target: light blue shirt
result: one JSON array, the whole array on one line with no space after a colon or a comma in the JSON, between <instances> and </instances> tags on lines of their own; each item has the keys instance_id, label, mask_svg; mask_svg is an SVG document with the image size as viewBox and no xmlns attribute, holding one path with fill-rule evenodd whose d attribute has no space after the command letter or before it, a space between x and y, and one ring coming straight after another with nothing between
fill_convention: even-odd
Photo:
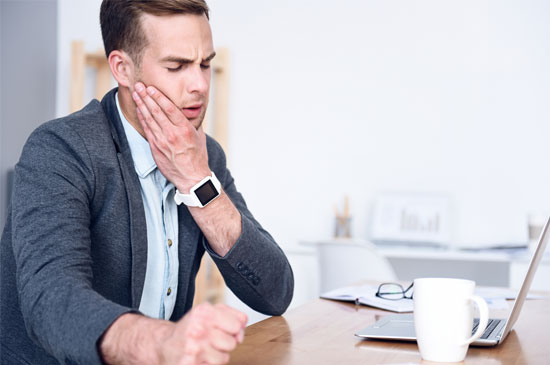
<instances>
[{"instance_id":1,"label":"light blue shirt","mask_svg":"<svg viewBox=\"0 0 550 365\"><path fill-rule=\"evenodd\" d=\"M178 257L178 224L177 205L174 200L175 186L166 179L158 169L151 152L149 144L126 119L121 110L117 92L116 103L122 124L128 141L136 172L139 177L141 188L141 194L144 206L146 222L148 247L146 273L143 291L139 309L144 314L154 318L167 319L171 317L174 308L177 291L179 262Z\"/></svg>"}]
</instances>

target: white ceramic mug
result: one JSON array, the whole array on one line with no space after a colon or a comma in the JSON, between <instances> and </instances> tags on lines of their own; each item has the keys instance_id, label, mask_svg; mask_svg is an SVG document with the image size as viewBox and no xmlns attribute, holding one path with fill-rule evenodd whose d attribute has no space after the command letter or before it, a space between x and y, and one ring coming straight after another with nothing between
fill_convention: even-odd
<instances>
[{"instance_id":1,"label":"white ceramic mug","mask_svg":"<svg viewBox=\"0 0 550 365\"><path fill-rule=\"evenodd\" d=\"M459 362L465 359L469 344L481 337L488 323L488 306L484 299L474 295L475 282L470 280L443 278L422 278L414 280L414 319L417 341L421 356L424 360L438 362ZM479 307L480 321L476 333L472 335L474 312L474 302Z\"/></svg>"}]
</instances>

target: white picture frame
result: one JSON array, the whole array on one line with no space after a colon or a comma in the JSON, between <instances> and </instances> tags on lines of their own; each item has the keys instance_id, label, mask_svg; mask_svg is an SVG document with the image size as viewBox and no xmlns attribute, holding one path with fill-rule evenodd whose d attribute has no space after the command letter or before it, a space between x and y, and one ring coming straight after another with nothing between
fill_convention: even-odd
<instances>
[{"instance_id":1,"label":"white picture frame","mask_svg":"<svg viewBox=\"0 0 550 365\"><path fill-rule=\"evenodd\" d=\"M448 246L451 240L450 219L450 197L444 195L430 194L385 193L380 195L375 199L371 225L371 241L381 244L406 244L440 246Z\"/></svg>"}]
</instances>

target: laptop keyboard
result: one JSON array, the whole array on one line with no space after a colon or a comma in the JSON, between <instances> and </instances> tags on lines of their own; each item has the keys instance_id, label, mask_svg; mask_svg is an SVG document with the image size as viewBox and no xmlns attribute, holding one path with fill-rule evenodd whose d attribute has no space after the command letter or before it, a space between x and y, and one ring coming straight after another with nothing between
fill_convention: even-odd
<instances>
[{"instance_id":1,"label":"laptop keyboard","mask_svg":"<svg viewBox=\"0 0 550 365\"><path fill-rule=\"evenodd\" d=\"M501 320L497 319L489 319L488 324L486 329L481 337L481 339L485 339L489 338L489 337L495 329L498 324L499 324ZM474 318L474 324L472 332L473 335L475 333L478 327L479 323L479 318Z\"/></svg>"}]
</instances>

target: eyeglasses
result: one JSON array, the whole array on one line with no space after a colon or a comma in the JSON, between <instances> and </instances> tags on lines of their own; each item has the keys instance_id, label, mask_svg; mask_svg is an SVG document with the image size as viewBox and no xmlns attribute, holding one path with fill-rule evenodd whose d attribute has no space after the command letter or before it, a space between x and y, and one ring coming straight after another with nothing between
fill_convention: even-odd
<instances>
[{"instance_id":1,"label":"eyeglasses","mask_svg":"<svg viewBox=\"0 0 550 365\"><path fill-rule=\"evenodd\" d=\"M407 287L407 289L403 289L402 285L395 283L384 283L380 284L377 291L375 295L380 298L385 299L392 300L409 299L413 299L413 292L412 287L413 289L414 282Z\"/></svg>"}]
</instances>

